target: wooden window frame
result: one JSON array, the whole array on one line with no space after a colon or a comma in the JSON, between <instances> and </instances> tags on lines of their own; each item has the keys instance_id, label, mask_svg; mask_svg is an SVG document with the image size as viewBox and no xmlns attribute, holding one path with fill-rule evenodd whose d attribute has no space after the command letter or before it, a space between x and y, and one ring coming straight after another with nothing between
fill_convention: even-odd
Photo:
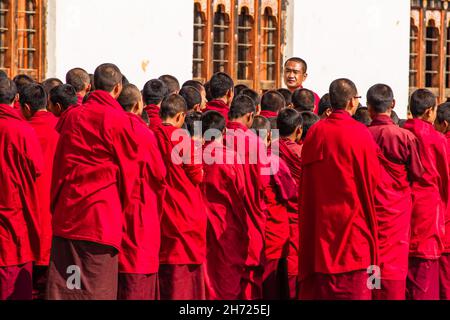
<instances>
[{"instance_id":1,"label":"wooden window frame","mask_svg":"<svg viewBox=\"0 0 450 320\"><path fill-rule=\"evenodd\" d=\"M45 61L45 24L46 0L34 0L35 6L35 19L33 31L34 37L34 46L35 51L33 59L34 59L34 63L33 68L24 68L19 65L19 50L25 52L29 48L19 48L19 42L21 41L19 33L23 32L23 37L27 36L27 32L31 32L26 27L24 20L27 16L27 8L19 8L19 3L24 3L26 7L27 0L9 0L9 20L8 41L7 48L8 46L7 62L5 63L5 67L1 67L2 70L6 71L9 77L13 77L19 74L26 74L38 81L42 81L45 75L45 70L46 66ZM19 13L23 13L23 19L19 18Z\"/></svg>"},{"instance_id":2,"label":"wooden window frame","mask_svg":"<svg viewBox=\"0 0 450 320\"><path fill-rule=\"evenodd\" d=\"M245 84L253 88L258 91L262 91L279 88L282 84L282 47L284 44L284 34L283 29L286 18L285 8L286 10L285 0L194 0L194 5L199 6L206 19L205 34L206 32L204 60L205 59L203 68L204 72L204 77L194 75L194 79L204 82L211 78L214 72L214 48L213 44L214 38L214 15L219 6L223 6L224 10L230 19L228 39L228 67L225 71L233 78L236 84ZM270 8L276 20L277 27L276 36L275 69L275 80L268 81L264 75L261 65L265 60L263 44L263 21L264 13L266 8ZM239 31L243 31L239 27L239 18L242 8L246 8L247 12L253 19L253 24L251 33L250 42L253 46L250 54L251 58L249 66L248 76L244 79L238 79L238 72L239 66L243 64L239 59ZM193 59L193 66L195 62Z\"/></svg>"}]
</instances>

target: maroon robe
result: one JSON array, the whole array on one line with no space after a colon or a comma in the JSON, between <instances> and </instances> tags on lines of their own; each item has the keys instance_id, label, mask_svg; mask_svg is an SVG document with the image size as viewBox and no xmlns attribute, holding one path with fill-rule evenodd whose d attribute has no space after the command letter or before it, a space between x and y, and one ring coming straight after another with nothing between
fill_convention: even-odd
<instances>
[{"instance_id":1,"label":"maroon robe","mask_svg":"<svg viewBox=\"0 0 450 320\"><path fill-rule=\"evenodd\" d=\"M260 116L266 117L265 118L270 120L271 119L276 118L278 117L278 113L271 111L266 110L262 110L260 114Z\"/></svg>"},{"instance_id":2,"label":"maroon robe","mask_svg":"<svg viewBox=\"0 0 450 320\"><path fill-rule=\"evenodd\" d=\"M418 151L419 147L417 139L412 133L395 125L389 116L379 115L373 121L369 129L384 155L382 162L383 168L379 186L375 195L378 226L380 257L380 262L382 281L398 281L404 284L385 286L384 293L378 292L381 297L389 299L391 297L404 299L406 282L408 271L409 243L411 230L412 198L411 183L419 180L424 171ZM391 292L390 288L394 289L398 288L399 292Z\"/></svg>"},{"instance_id":3,"label":"maroon robe","mask_svg":"<svg viewBox=\"0 0 450 320\"><path fill-rule=\"evenodd\" d=\"M0 299L12 299L31 298L32 290L31 262L39 260L40 254L40 221L38 193L36 182L42 171L43 163L41 148L35 131L19 114L15 109L8 105L0 105L0 148L1 152L0 161L0 184L2 188L0 195L0 243Z\"/></svg>"},{"instance_id":4,"label":"maroon robe","mask_svg":"<svg viewBox=\"0 0 450 320\"><path fill-rule=\"evenodd\" d=\"M227 122L228 122L228 116L230 109L231 108L227 105L221 100L215 100L208 102L204 111L202 112L205 113L209 111L216 111L223 115Z\"/></svg>"},{"instance_id":5,"label":"maroon robe","mask_svg":"<svg viewBox=\"0 0 450 320\"><path fill-rule=\"evenodd\" d=\"M446 214L446 224L444 248L444 252L440 260L440 294L441 300L450 300L450 206L448 204ZM448 163L450 167L450 132L447 132L446 135L448 150L447 148L449 158Z\"/></svg>"},{"instance_id":6,"label":"maroon robe","mask_svg":"<svg viewBox=\"0 0 450 320\"><path fill-rule=\"evenodd\" d=\"M374 196L380 175L379 150L367 128L353 119L347 111L337 110L329 118L314 125L304 143L302 157L302 178L300 188L300 260L299 268L300 278L300 299L340 299L339 291L333 291L332 282L337 281L349 284L353 291L352 299L366 299L367 283L359 281L361 273L365 273L369 266L378 264L378 249L376 216ZM322 286L332 291L311 291L311 287L322 285L324 280L330 284Z\"/></svg>"},{"instance_id":7,"label":"maroon robe","mask_svg":"<svg viewBox=\"0 0 450 320\"><path fill-rule=\"evenodd\" d=\"M205 146L204 154L214 159L224 159L221 163L213 162L204 164L205 176L202 185L202 191L208 214L208 232L207 261L206 265L208 284L208 300L238 300L241 296L241 285L248 249L249 239L247 233L247 224L245 212L244 198L245 188L243 167L235 162L227 161L236 159L236 153L215 141Z\"/></svg>"},{"instance_id":8,"label":"maroon robe","mask_svg":"<svg viewBox=\"0 0 450 320\"><path fill-rule=\"evenodd\" d=\"M147 114L149 118L150 123L149 127L154 131L162 124L162 121L159 115L160 107L156 105L151 104L151 105L146 106L144 110Z\"/></svg>"}]
</instances>

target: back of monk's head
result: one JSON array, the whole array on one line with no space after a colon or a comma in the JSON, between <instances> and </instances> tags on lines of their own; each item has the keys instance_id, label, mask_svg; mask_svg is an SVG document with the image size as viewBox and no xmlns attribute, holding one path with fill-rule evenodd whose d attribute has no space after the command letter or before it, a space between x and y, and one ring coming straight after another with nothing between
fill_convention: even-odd
<instances>
[{"instance_id":1,"label":"back of monk's head","mask_svg":"<svg viewBox=\"0 0 450 320\"><path fill-rule=\"evenodd\" d=\"M202 114L203 113L192 110L190 111L188 111L185 120L185 124L188 131L192 138L193 137L196 135L195 128L196 123L201 123L202 119Z\"/></svg>"},{"instance_id":2,"label":"back of monk's head","mask_svg":"<svg viewBox=\"0 0 450 320\"><path fill-rule=\"evenodd\" d=\"M257 136L267 143L267 139L270 135L271 129L271 125L270 121L266 118L261 116L256 116L253 122L252 127Z\"/></svg>"},{"instance_id":3,"label":"back of monk's head","mask_svg":"<svg viewBox=\"0 0 450 320\"><path fill-rule=\"evenodd\" d=\"M177 94L171 94L162 101L160 112L160 117L163 121L174 118L181 114L186 114L188 110L187 111L187 106L186 102L183 97Z\"/></svg>"},{"instance_id":4,"label":"back of monk's head","mask_svg":"<svg viewBox=\"0 0 450 320\"><path fill-rule=\"evenodd\" d=\"M16 97L17 93L17 88L15 82L7 78L0 78L0 104L2 104L11 105L14 101Z\"/></svg>"},{"instance_id":5,"label":"back of monk's head","mask_svg":"<svg viewBox=\"0 0 450 320\"><path fill-rule=\"evenodd\" d=\"M377 114L385 113L389 111L390 109L394 107L394 94L392 90L388 85L382 84L376 84L369 89L367 95L367 102L369 109L373 112Z\"/></svg>"},{"instance_id":6,"label":"back of monk's head","mask_svg":"<svg viewBox=\"0 0 450 320\"><path fill-rule=\"evenodd\" d=\"M66 83L72 85L78 93L89 90L91 83L91 79L88 72L81 68L74 68L69 71L66 75Z\"/></svg>"},{"instance_id":7,"label":"back of monk's head","mask_svg":"<svg viewBox=\"0 0 450 320\"><path fill-rule=\"evenodd\" d=\"M193 87L199 91L201 93L204 89L205 91L204 85L200 82L196 80L189 80L185 82L182 87Z\"/></svg>"},{"instance_id":8,"label":"back of monk's head","mask_svg":"<svg viewBox=\"0 0 450 320\"><path fill-rule=\"evenodd\" d=\"M364 107L359 107L361 108L358 108L354 116L353 117L355 120L367 126L369 126L370 125L372 121L368 108Z\"/></svg>"},{"instance_id":9,"label":"back of monk's head","mask_svg":"<svg viewBox=\"0 0 450 320\"><path fill-rule=\"evenodd\" d=\"M435 127L438 131L444 134L447 134L450 130L450 103L448 102L443 104L442 104L438 107L436 120Z\"/></svg>"},{"instance_id":10,"label":"back of monk's head","mask_svg":"<svg viewBox=\"0 0 450 320\"><path fill-rule=\"evenodd\" d=\"M50 91L54 88L63 84L63 83L60 79L54 78L49 78L42 82L42 84L47 95L49 95Z\"/></svg>"},{"instance_id":11,"label":"back of monk's head","mask_svg":"<svg viewBox=\"0 0 450 320\"><path fill-rule=\"evenodd\" d=\"M412 95L410 101L410 110L414 118L418 118L424 116L426 112L430 109L434 109L437 105L437 98L432 92L427 89L417 89Z\"/></svg>"},{"instance_id":12,"label":"back of monk's head","mask_svg":"<svg viewBox=\"0 0 450 320\"><path fill-rule=\"evenodd\" d=\"M234 91L235 96L237 96L241 94L243 90L248 89L250 88L246 85L243 84L239 84L235 86Z\"/></svg>"},{"instance_id":13,"label":"back of monk's head","mask_svg":"<svg viewBox=\"0 0 450 320\"><path fill-rule=\"evenodd\" d=\"M27 75L23 74L20 74L15 77L14 77L13 81L15 82L19 95L20 93L24 87L35 82L32 78Z\"/></svg>"},{"instance_id":14,"label":"back of monk's head","mask_svg":"<svg viewBox=\"0 0 450 320\"><path fill-rule=\"evenodd\" d=\"M120 94L122 87L122 80L123 76L119 68L113 64L107 63L101 65L95 70L94 77L94 83L97 90L102 90L110 93L114 93L117 99Z\"/></svg>"},{"instance_id":15,"label":"back of monk's head","mask_svg":"<svg viewBox=\"0 0 450 320\"><path fill-rule=\"evenodd\" d=\"M346 110L348 106L350 101L355 98L358 93L356 86L351 80L347 79L337 79L331 83L329 92L331 104L334 110Z\"/></svg>"},{"instance_id":16,"label":"back of monk's head","mask_svg":"<svg viewBox=\"0 0 450 320\"><path fill-rule=\"evenodd\" d=\"M59 116L70 107L76 105L78 101L77 93L74 87L70 85L66 84L61 85L56 87L51 90L49 95L51 107L51 111L57 116Z\"/></svg>"},{"instance_id":17,"label":"back of monk's head","mask_svg":"<svg viewBox=\"0 0 450 320\"><path fill-rule=\"evenodd\" d=\"M226 120L224 116L220 113L216 111L209 111L205 113L204 113L202 117L202 132L203 136L208 130L216 130L223 134L225 130L226 126Z\"/></svg>"},{"instance_id":18,"label":"back of monk's head","mask_svg":"<svg viewBox=\"0 0 450 320\"><path fill-rule=\"evenodd\" d=\"M282 138L286 138L292 136L297 132L302 133L303 129L303 119L301 113L293 109L283 109L279 114L277 122L277 126L279 131ZM301 137L301 134L298 135Z\"/></svg>"},{"instance_id":19,"label":"back of monk's head","mask_svg":"<svg viewBox=\"0 0 450 320\"><path fill-rule=\"evenodd\" d=\"M155 79L148 81L144 86L142 93L145 106L146 105L160 105L163 100L168 94L169 90L164 82L158 79Z\"/></svg>"},{"instance_id":20,"label":"back of monk's head","mask_svg":"<svg viewBox=\"0 0 450 320\"><path fill-rule=\"evenodd\" d=\"M260 106L261 104L261 98L259 94L254 90L249 88L248 88L241 91L240 95L245 95L250 97L254 101L256 106Z\"/></svg>"},{"instance_id":21,"label":"back of monk's head","mask_svg":"<svg viewBox=\"0 0 450 320\"><path fill-rule=\"evenodd\" d=\"M46 110L48 101L48 98L44 88L41 84L34 83L28 85L23 88L21 93L19 97L23 115L28 119L34 115L34 113L40 110Z\"/></svg>"},{"instance_id":22,"label":"back of monk's head","mask_svg":"<svg viewBox=\"0 0 450 320\"><path fill-rule=\"evenodd\" d=\"M302 112L301 115L303 119L303 131L302 140L305 140L311 127L315 125L316 123L320 121L320 117L313 113L314 112L304 111L306 112Z\"/></svg>"},{"instance_id":23,"label":"back of monk's head","mask_svg":"<svg viewBox=\"0 0 450 320\"><path fill-rule=\"evenodd\" d=\"M313 112L315 108L315 97L313 92L307 89L298 89L293 93L292 100L295 109L300 112L306 111L310 111Z\"/></svg>"},{"instance_id":24,"label":"back of monk's head","mask_svg":"<svg viewBox=\"0 0 450 320\"><path fill-rule=\"evenodd\" d=\"M239 119L247 115L256 113L256 106L254 100L247 96L241 94L241 95L235 98L232 103L230 109L229 114L229 118L230 120L234 120Z\"/></svg>"},{"instance_id":25,"label":"back of monk's head","mask_svg":"<svg viewBox=\"0 0 450 320\"><path fill-rule=\"evenodd\" d=\"M283 88L281 88L277 90L280 94L282 94L284 98L286 103L285 107L292 107L292 93L289 89Z\"/></svg>"},{"instance_id":26,"label":"back of monk's head","mask_svg":"<svg viewBox=\"0 0 450 320\"><path fill-rule=\"evenodd\" d=\"M261 100L261 110L265 111L269 111L273 112L278 113L286 106L286 102L282 94L277 91L271 90L273 91L269 91L264 94Z\"/></svg>"},{"instance_id":27,"label":"back of monk's head","mask_svg":"<svg viewBox=\"0 0 450 320\"><path fill-rule=\"evenodd\" d=\"M0 80L3 79L9 78L8 77L8 76L5 71L1 70L0 71Z\"/></svg>"},{"instance_id":28,"label":"back of monk's head","mask_svg":"<svg viewBox=\"0 0 450 320\"><path fill-rule=\"evenodd\" d=\"M201 94L196 88L188 86L185 86L180 90L179 95L181 95L185 100L187 104L188 110L189 111L193 111L195 108L195 111L200 111L202 101L202 97Z\"/></svg>"},{"instance_id":29,"label":"back of monk's head","mask_svg":"<svg viewBox=\"0 0 450 320\"><path fill-rule=\"evenodd\" d=\"M216 99L223 98L229 95L230 97L234 95L234 83L232 79L229 75L225 73L220 72L213 75L209 83L210 89L210 94L212 99Z\"/></svg>"},{"instance_id":30,"label":"back of monk's head","mask_svg":"<svg viewBox=\"0 0 450 320\"><path fill-rule=\"evenodd\" d=\"M168 89L168 94L177 94L180 90L180 84L177 78L171 75L164 75L159 78L159 79L165 83Z\"/></svg>"},{"instance_id":31,"label":"back of monk's head","mask_svg":"<svg viewBox=\"0 0 450 320\"><path fill-rule=\"evenodd\" d=\"M126 84L128 85L124 85L123 89L120 95L117 100L118 102L126 112L132 112L139 115L142 113L142 98L141 94L139 90L135 85L131 84Z\"/></svg>"},{"instance_id":32,"label":"back of monk's head","mask_svg":"<svg viewBox=\"0 0 450 320\"><path fill-rule=\"evenodd\" d=\"M323 116L326 112L330 112L332 109L332 107L329 93L326 93L321 99L319 103L319 111L318 109L319 116Z\"/></svg>"}]
</instances>

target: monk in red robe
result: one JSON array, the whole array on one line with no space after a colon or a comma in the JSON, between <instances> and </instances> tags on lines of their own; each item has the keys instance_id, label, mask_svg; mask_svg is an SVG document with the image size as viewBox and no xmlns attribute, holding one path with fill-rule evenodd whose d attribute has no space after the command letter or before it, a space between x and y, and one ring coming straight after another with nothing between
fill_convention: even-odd
<instances>
[{"instance_id":1,"label":"monk in red robe","mask_svg":"<svg viewBox=\"0 0 450 320\"><path fill-rule=\"evenodd\" d=\"M407 284L407 300L439 300L439 261L445 249L445 222L448 203L449 181L447 142L444 136L434 129L433 125L436 119L437 109L437 100L434 94L428 90L416 90L410 100L410 108L413 118L407 121L404 127L417 137L419 144L419 153L424 169L421 179L413 184L413 205L411 226L412 230L410 248L409 270Z\"/></svg>"},{"instance_id":2,"label":"monk in red robe","mask_svg":"<svg viewBox=\"0 0 450 320\"><path fill-rule=\"evenodd\" d=\"M329 117L333 111L332 108L329 95L327 92L321 99L319 103L318 114L318 115L321 119L325 119Z\"/></svg>"},{"instance_id":3,"label":"monk in red robe","mask_svg":"<svg viewBox=\"0 0 450 320\"><path fill-rule=\"evenodd\" d=\"M53 115L61 120L67 113L68 110L74 107L79 106L77 94L75 88L70 85L64 84L54 88L50 91L49 98L49 103L48 110L53 113Z\"/></svg>"},{"instance_id":4,"label":"monk in red robe","mask_svg":"<svg viewBox=\"0 0 450 320\"><path fill-rule=\"evenodd\" d=\"M155 136L142 119L143 107L142 97L138 88L131 84L124 86L121 94L118 99L119 104L124 108L130 118L135 129L139 152L139 175L134 177L135 181L132 193L132 203L125 212L124 232L121 251L119 258L119 279L118 300L159 300L159 282L158 277L160 241L160 226L159 219L162 207L162 200L165 188L164 181L166 174L166 170Z\"/></svg>"},{"instance_id":5,"label":"monk in red robe","mask_svg":"<svg viewBox=\"0 0 450 320\"><path fill-rule=\"evenodd\" d=\"M24 88L20 96L20 100L23 115L30 123L36 132L43 154L43 161L44 159L42 174L37 180L36 185L39 192L39 210L40 232L40 254L39 258L35 263L33 272L34 286L34 294L35 298L40 299L44 298L44 293L47 280L46 276L49 264L52 239L52 216L50 210L50 199L51 183L54 157L59 138L59 135L55 128L58 120L52 113L47 111L47 105L48 99L44 87L38 84L31 84Z\"/></svg>"},{"instance_id":6,"label":"monk in red robe","mask_svg":"<svg viewBox=\"0 0 450 320\"><path fill-rule=\"evenodd\" d=\"M338 79L330 85L330 96L334 111L328 119L321 121L312 127L304 143L302 155L302 177L300 189L300 262L299 266L300 286L300 299L313 300L371 300L372 293L367 284L369 277L367 269L371 266L378 264L378 252L376 217L374 196L378 182L380 170L378 155L378 147L366 127L351 118L360 103L355 83L347 79Z\"/></svg>"},{"instance_id":7,"label":"monk in red robe","mask_svg":"<svg viewBox=\"0 0 450 320\"><path fill-rule=\"evenodd\" d=\"M277 91L267 91L263 96L261 100L261 111L260 115L264 117L269 120L276 119L280 111L285 108L286 102L282 94Z\"/></svg>"},{"instance_id":8,"label":"monk in red robe","mask_svg":"<svg viewBox=\"0 0 450 320\"><path fill-rule=\"evenodd\" d=\"M0 195L0 242L0 300L32 300L32 272L33 262L40 260L41 255L40 242L40 219L38 191L36 181L42 171L42 153L36 133L29 123L25 121L13 107L13 104L17 94L17 88L13 81L6 78L0 80L0 148L1 152L0 161L0 184L2 188Z\"/></svg>"},{"instance_id":9,"label":"monk in red robe","mask_svg":"<svg viewBox=\"0 0 450 320\"><path fill-rule=\"evenodd\" d=\"M211 96L211 100L206 104L205 112L210 111L216 111L222 114L228 122L228 115L230 108L231 103L234 97L234 83L231 77L225 73L218 73L214 74L209 83L209 92Z\"/></svg>"},{"instance_id":10,"label":"monk in red robe","mask_svg":"<svg viewBox=\"0 0 450 320\"><path fill-rule=\"evenodd\" d=\"M205 87L204 86L202 83L196 80L188 80L183 84L183 88L186 87L192 87L196 89L200 92L202 100L200 107L200 111L202 112L205 111L207 102L208 101L206 96L207 96Z\"/></svg>"},{"instance_id":11,"label":"monk in red robe","mask_svg":"<svg viewBox=\"0 0 450 320\"><path fill-rule=\"evenodd\" d=\"M112 300L117 298L119 250L122 246L124 214L132 203L131 196L135 180L127 178L137 176L138 166L138 151L137 140L132 121L116 100L122 90L122 75L118 67L112 64L102 64L95 70L95 85L97 90L90 95L86 103L70 112L62 129L55 157L52 182L53 242L47 289L47 298L53 300L71 300L75 299Z\"/></svg>"},{"instance_id":12,"label":"monk in red robe","mask_svg":"<svg viewBox=\"0 0 450 320\"><path fill-rule=\"evenodd\" d=\"M144 109L148 115L150 123L150 129L155 130L159 127L162 123L161 119L159 115L161 104L163 100L168 94L169 90L164 82L157 79L147 81L142 92L143 96L144 103L146 106Z\"/></svg>"},{"instance_id":13,"label":"monk in red robe","mask_svg":"<svg viewBox=\"0 0 450 320\"><path fill-rule=\"evenodd\" d=\"M382 84L374 85L368 92L367 97L370 116L373 120L369 129L384 155L382 177L375 196L378 225L380 266L381 270L381 288L374 289L374 299L379 300L405 300L411 226L412 202L412 192L411 187L412 183L419 180L424 171L418 151L419 147L417 139L412 133L395 125L391 118L391 112L395 106L394 94L389 86Z\"/></svg>"},{"instance_id":14,"label":"monk in red robe","mask_svg":"<svg viewBox=\"0 0 450 320\"><path fill-rule=\"evenodd\" d=\"M267 216L267 207L264 200L265 189L269 186L270 164L267 154L266 147L256 134L250 130L253 123L256 111L256 107L254 102L249 96L241 95L233 100L229 114L229 121L227 125L226 143L228 147L235 151L241 164L243 164L245 183L245 202L247 225L247 234L249 241L245 272L245 278L242 283L241 290L241 299L246 300L255 300L262 299L262 286L265 260L264 249L264 240Z\"/></svg>"},{"instance_id":15,"label":"monk in red robe","mask_svg":"<svg viewBox=\"0 0 450 320\"><path fill-rule=\"evenodd\" d=\"M308 76L308 66L305 60L297 57L294 57L287 60L284 67L284 81L288 89L293 93L298 90L304 88L303 83L307 80ZM311 91L314 96L314 107L315 105L314 113L318 114L318 109L320 98L315 92Z\"/></svg>"},{"instance_id":16,"label":"monk in red robe","mask_svg":"<svg viewBox=\"0 0 450 320\"><path fill-rule=\"evenodd\" d=\"M446 227L445 232L444 251L440 259L440 300L450 300L450 206L447 206L447 210L445 222ZM447 149L449 160L448 162L450 166L450 103L446 103L439 106L435 126L437 130L446 136L447 140Z\"/></svg>"},{"instance_id":17,"label":"monk in red robe","mask_svg":"<svg viewBox=\"0 0 450 320\"><path fill-rule=\"evenodd\" d=\"M212 300L239 300L241 296L241 283L245 276L244 272L248 251L248 242L246 212L244 202L245 185L243 167L238 163L235 152L225 146L223 142L226 126L226 119L218 111L208 111L202 117L202 129L206 142L204 146L204 167L205 173L204 180L201 186L208 216L207 241L207 260L206 264L207 276L207 299Z\"/></svg>"},{"instance_id":18,"label":"monk in red robe","mask_svg":"<svg viewBox=\"0 0 450 320\"><path fill-rule=\"evenodd\" d=\"M86 95L90 92L92 87L91 83L91 79L88 72L81 68L74 68L67 72L66 77L66 83L74 87L77 93L77 97L78 99L77 104L81 105Z\"/></svg>"},{"instance_id":19,"label":"monk in red robe","mask_svg":"<svg viewBox=\"0 0 450 320\"><path fill-rule=\"evenodd\" d=\"M302 151L303 121L301 114L292 109L287 109L280 112L277 122L277 126L280 132L279 147L280 158L283 159L288 167L296 185L296 199L289 202L290 204L288 213L289 215L289 223L290 229L288 263L289 295L290 299L294 300L298 298L298 258L299 254L298 250L299 246L299 215L298 208L299 194L298 194L301 178L301 155Z\"/></svg>"},{"instance_id":20,"label":"monk in red robe","mask_svg":"<svg viewBox=\"0 0 450 320\"><path fill-rule=\"evenodd\" d=\"M163 101L160 112L162 123L155 131L156 136L162 156L167 168L166 182L167 186L161 220L161 236L160 267L159 272L161 300L201 300L206 298L204 267L206 256L206 240L207 218L202 197L200 186L203 180L203 166L201 160L201 147L194 142L186 131L181 129L185 120L187 109L186 101L180 96L173 93Z\"/></svg>"},{"instance_id":21,"label":"monk in red robe","mask_svg":"<svg viewBox=\"0 0 450 320\"><path fill-rule=\"evenodd\" d=\"M268 153L271 165L271 172L269 184L265 191L265 199L268 214L266 226L265 243L265 251L266 261L264 266L263 289L263 296L265 300L287 300L289 296L288 262L287 258L289 254L290 229L289 212L298 212L297 197L297 186L285 161L279 157L279 142L277 138L272 144L272 127L270 121L262 116L256 117L252 127L263 141L269 149Z\"/></svg>"}]
</instances>

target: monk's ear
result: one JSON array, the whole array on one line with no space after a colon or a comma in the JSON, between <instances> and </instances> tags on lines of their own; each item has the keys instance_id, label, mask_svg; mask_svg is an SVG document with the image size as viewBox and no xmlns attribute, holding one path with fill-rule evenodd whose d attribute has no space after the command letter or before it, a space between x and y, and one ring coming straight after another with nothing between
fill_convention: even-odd
<instances>
[{"instance_id":1,"label":"monk's ear","mask_svg":"<svg viewBox=\"0 0 450 320\"><path fill-rule=\"evenodd\" d=\"M393 103L391 108L392 108L393 111L395 109L396 105L396 101L394 98Z\"/></svg>"},{"instance_id":2,"label":"monk's ear","mask_svg":"<svg viewBox=\"0 0 450 320\"><path fill-rule=\"evenodd\" d=\"M303 127L298 127L297 132L297 140L300 141L301 141L301 139L303 135Z\"/></svg>"},{"instance_id":3,"label":"monk's ear","mask_svg":"<svg viewBox=\"0 0 450 320\"><path fill-rule=\"evenodd\" d=\"M55 112L58 116L62 114L63 109L61 104L60 103L56 103L56 105L54 105L55 109L53 113L55 114Z\"/></svg>"},{"instance_id":4,"label":"monk's ear","mask_svg":"<svg viewBox=\"0 0 450 320\"><path fill-rule=\"evenodd\" d=\"M122 91L123 87L122 83L121 82L119 83L114 87L112 92L111 94L115 100L116 99L120 96L120 95Z\"/></svg>"},{"instance_id":5,"label":"monk's ear","mask_svg":"<svg viewBox=\"0 0 450 320\"><path fill-rule=\"evenodd\" d=\"M202 110L201 104L196 104L193 109L194 109L195 112L201 112Z\"/></svg>"},{"instance_id":6,"label":"monk's ear","mask_svg":"<svg viewBox=\"0 0 450 320\"><path fill-rule=\"evenodd\" d=\"M20 98L20 97L18 92L15 96L14 101L14 103L19 102Z\"/></svg>"},{"instance_id":7,"label":"monk's ear","mask_svg":"<svg viewBox=\"0 0 450 320\"><path fill-rule=\"evenodd\" d=\"M24 117L28 119L31 118L32 115L31 108L29 104L23 104L25 105L21 105L21 109L22 113L24 116Z\"/></svg>"},{"instance_id":8,"label":"monk's ear","mask_svg":"<svg viewBox=\"0 0 450 320\"><path fill-rule=\"evenodd\" d=\"M226 96L228 101L228 104L232 104L230 103L232 102L234 97L234 93L233 89L229 89L227 92Z\"/></svg>"},{"instance_id":9,"label":"monk's ear","mask_svg":"<svg viewBox=\"0 0 450 320\"><path fill-rule=\"evenodd\" d=\"M90 92L92 88L92 84L88 84L85 90L86 92Z\"/></svg>"}]
</instances>

